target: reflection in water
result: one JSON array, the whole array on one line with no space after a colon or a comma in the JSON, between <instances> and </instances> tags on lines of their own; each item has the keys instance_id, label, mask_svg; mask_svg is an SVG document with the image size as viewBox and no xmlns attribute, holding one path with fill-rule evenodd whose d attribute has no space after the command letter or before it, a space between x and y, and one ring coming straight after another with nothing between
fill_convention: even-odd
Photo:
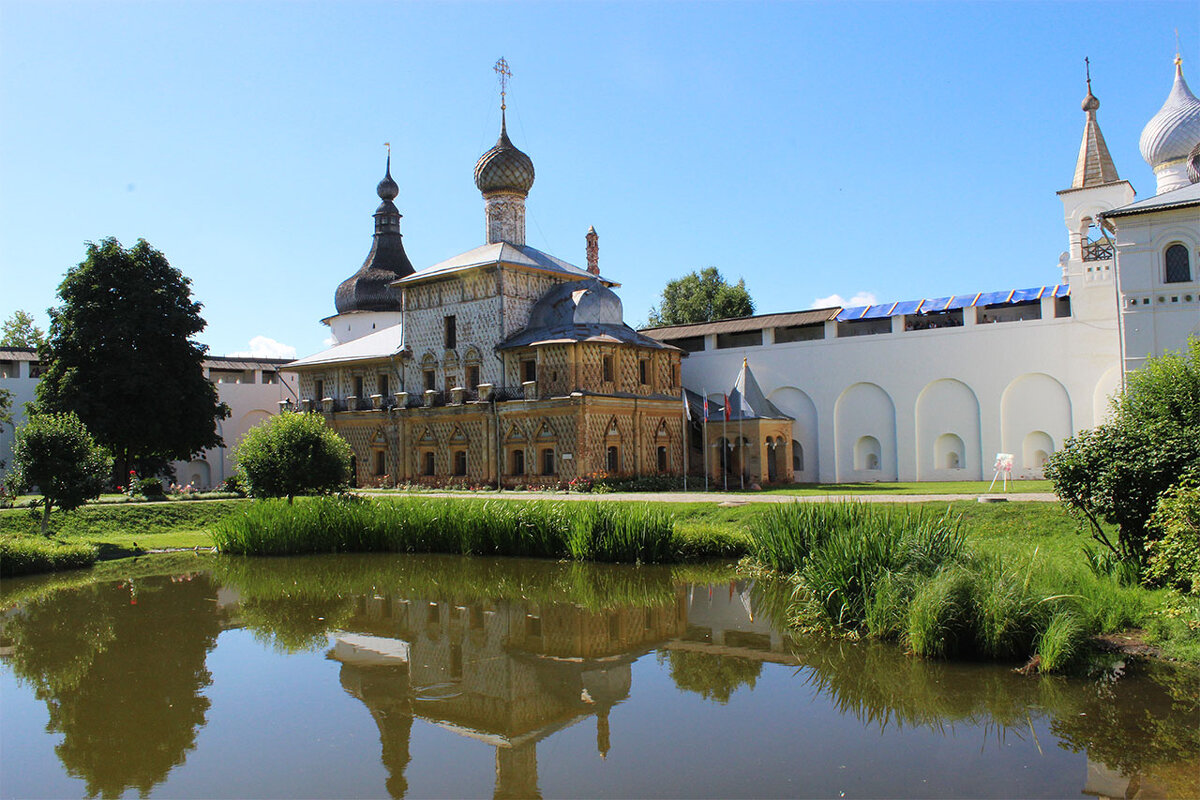
<instances>
[{"instance_id":1,"label":"reflection in water","mask_svg":"<svg viewBox=\"0 0 1200 800\"><path fill-rule=\"evenodd\" d=\"M35 688L37 697L46 702L50 716L49 729L64 736L55 749L68 774L84 779L89 796L118 797L131 787L144 795L192 750L197 730L203 726L209 701L199 693L211 679L204 663L222 625L214 612L215 586L207 573L93 585L52 593L28 603L7 617L3 630L14 673Z\"/></svg>"},{"instance_id":2,"label":"reflection in water","mask_svg":"<svg viewBox=\"0 0 1200 800\"><path fill-rule=\"evenodd\" d=\"M313 662L336 667L342 690L368 711L378 732L388 795L406 796L414 754L415 720L494 748L494 797L540 797L538 744L578 724L593 726L596 756L608 756L614 736L609 712L631 699L636 662L652 651L678 690L724 706L779 682L765 679L764 664L785 664L830 707L881 736L863 737L864 747L880 748L883 735L909 728L951 737L956 726L989 731L1000 743L1019 741L1088 754L1085 791L1096 795L1183 796L1200 795L1200 709L1195 672L1161 667L1111 665L1088 679L1030 678L988 665L920 661L889 646L810 638L791 640L771 618L788 604L769 587L730 578L724 569L646 568L444 557L339 557L271 560L215 559L208 574L92 584L37 596L3 616L3 645L12 669L50 709L50 727L65 736L55 750L68 773L86 779L88 793L114 796L132 788L146 795L191 751L208 711L206 657L222 628L244 627L281 654L313 653ZM662 780L670 786L672 767L664 758ZM636 702L661 703L653 694Z\"/></svg>"}]
</instances>

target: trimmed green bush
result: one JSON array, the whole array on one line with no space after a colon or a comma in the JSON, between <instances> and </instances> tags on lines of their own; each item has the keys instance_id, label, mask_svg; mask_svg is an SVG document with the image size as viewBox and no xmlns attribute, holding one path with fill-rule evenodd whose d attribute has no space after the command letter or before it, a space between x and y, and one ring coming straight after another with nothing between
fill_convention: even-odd
<instances>
[{"instance_id":1,"label":"trimmed green bush","mask_svg":"<svg viewBox=\"0 0 1200 800\"><path fill-rule=\"evenodd\" d=\"M1200 596L1200 484L1175 486L1161 497L1148 525L1152 537L1148 546L1149 556L1145 579L1152 585L1165 586L1185 595Z\"/></svg>"},{"instance_id":2,"label":"trimmed green bush","mask_svg":"<svg viewBox=\"0 0 1200 800\"><path fill-rule=\"evenodd\" d=\"M13 469L9 479L19 492L37 486L42 496L42 533L47 535L51 508L56 505L63 510L70 511L99 496L106 484L112 467L112 459L106 450L98 445L84 424L74 412L55 414L32 414L25 425L17 429L13 446Z\"/></svg>"},{"instance_id":3,"label":"trimmed green bush","mask_svg":"<svg viewBox=\"0 0 1200 800\"><path fill-rule=\"evenodd\" d=\"M314 493L327 494L343 490L349 484L352 451L348 443L325 424L323 417L317 414L288 412L273 417L261 424L250 429L234 450L234 457L247 492L255 498L287 497L290 502L294 496Z\"/></svg>"},{"instance_id":4,"label":"trimmed green bush","mask_svg":"<svg viewBox=\"0 0 1200 800\"><path fill-rule=\"evenodd\" d=\"M98 559L98 551L95 546L87 544L63 544L42 538L26 537L0 537L0 577L8 578L23 575L79 568L91 566Z\"/></svg>"}]
</instances>

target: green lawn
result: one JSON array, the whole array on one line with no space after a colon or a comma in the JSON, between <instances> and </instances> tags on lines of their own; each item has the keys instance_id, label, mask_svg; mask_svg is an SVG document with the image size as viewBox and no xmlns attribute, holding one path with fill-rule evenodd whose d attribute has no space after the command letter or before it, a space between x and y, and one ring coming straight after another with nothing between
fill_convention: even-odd
<instances>
[{"instance_id":1,"label":"green lawn","mask_svg":"<svg viewBox=\"0 0 1200 800\"><path fill-rule=\"evenodd\" d=\"M1002 494L1002 484L998 481L989 489L990 481L951 481L947 482L917 482L814 484L793 484L785 487L764 489L762 493L805 496L854 494L905 495L960 495ZM1051 482L1046 480L1009 481L1007 490L1008 494L1043 493L1053 493Z\"/></svg>"}]
</instances>

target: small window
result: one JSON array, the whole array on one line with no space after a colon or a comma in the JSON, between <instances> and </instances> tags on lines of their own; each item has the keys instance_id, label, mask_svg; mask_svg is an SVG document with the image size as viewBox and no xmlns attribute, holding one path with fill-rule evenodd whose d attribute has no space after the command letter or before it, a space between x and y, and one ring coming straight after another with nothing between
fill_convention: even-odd
<instances>
[{"instance_id":1,"label":"small window","mask_svg":"<svg viewBox=\"0 0 1200 800\"><path fill-rule=\"evenodd\" d=\"M427 369L423 371L423 383L425 391L436 389L436 371L432 369Z\"/></svg>"},{"instance_id":2,"label":"small window","mask_svg":"<svg viewBox=\"0 0 1200 800\"><path fill-rule=\"evenodd\" d=\"M521 361L521 368L522 382L535 381L536 379L536 360L532 359L526 359Z\"/></svg>"},{"instance_id":3,"label":"small window","mask_svg":"<svg viewBox=\"0 0 1200 800\"><path fill-rule=\"evenodd\" d=\"M665 339L664 343L677 347L687 352L699 352L705 350L705 336L698 336L684 337L676 339Z\"/></svg>"},{"instance_id":4,"label":"small window","mask_svg":"<svg viewBox=\"0 0 1200 800\"><path fill-rule=\"evenodd\" d=\"M447 375L445 385L447 397L452 389L457 387L457 376L453 375Z\"/></svg>"},{"instance_id":5,"label":"small window","mask_svg":"<svg viewBox=\"0 0 1200 800\"><path fill-rule=\"evenodd\" d=\"M41 378L44 372L44 369L41 363L37 361L31 361L29 364L29 378Z\"/></svg>"},{"instance_id":6,"label":"small window","mask_svg":"<svg viewBox=\"0 0 1200 800\"><path fill-rule=\"evenodd\" d=\"M428 476L433 476L435 473L435 455L433 451L426 451L423 455L423 475Z\"/></svg>"},{"instance_id":7,"label":"small window","mask_svg":"<svg viewBox=\"0 0 1200 800\"><path fill-rule=\"evenodd\" d=\"M776 344L805 341L820 340L825 338L825 327L823 322L817 323L775 327L774 340Z\"/></svg>"},{"instance_id":8,"label":"small window","mask_svg":"<svg viewBox=\"0 0 1200 800\"><path fill-rule=\"evenodd\" d=\"M470 365L466 367L466 373L467 379L466 384L466 388L473 390L480 384L480 368L475 365Z\"/></svg>"},{"instance_id":9,"label":"small window","mask_svg":"<svg viewBox=\"0 0 1200 800\"><path fill-rule=\"evenodd\" d=\"M792 439L792 467L794 472L800 472L804 470L804 460L803 449L798 441Z\"/></svg>"},{"instance_id":10,"label":"small window","mask_svg":"<svg viewBox=\"0 0 1200 800\"><path fill-rule=\"evenodd\" d=\"M748 331L725 333L718 334L716 343L717 349L723 349L738 348L756 346L761 346L763 341L762 329Z\"/></svg>"},{"instance_id":11,"label":"small window","mask_svg":"<svg viewBox=\"0 0 1200 800\"><path fill-rule=\"evenodd\" d=\"M1191 275L1189 253L1186 247L1181 244L1174 244L1167 248L1165 255L1165 262L1166 268L1165 279L1166 283L1186 282L1191 280Z\"/></svg>"},{"instance_id":12,"label":"small window","mask_svg":"<svg viewBox=\"0 0 1200 800\"><path fill-rule=\"evenodd\" d=\"M620 461L619 454L619 448L616 446L609 446L607 449L607 457L606 462L607 470L612 473L619 471L619 465Z\"/></svg>"},{"instance_id":13,"label":"small window","mask_svg":"<svg viewBox=\"0 0 1200 800\"><path fill-rule=\"evenodd\" d=\"M324 380L319 379L315 381L315 387L314 389L315 397L318 401L324 399L325 393Z\"/></svg>"},{"instance_id":14,"label":"small window","mask_svg":"<svg viewBox=\"0 0 1200 800\"><path fill-rule=\"evenodd\" d=\"M446 349L456 349L456 316L449 315L444 318L444 345Z\"/></svg>"},{"instance_id":15,"label":"small window","mask_svg":"<svg viewBox=\"0 0 1200 800\"><path fill-rule=\"evenodd\" d=\"M663 473L667 471L668 467L667 458L668 460L667 449L664 445L657 448L657 466L659 473Z\"/></svg>"},{"instance_id":16,"label":"small window","mask_svg":"<svg viewBox=\"0 0 1200 800\"><path fill-rule=\"evenodd\" d=\"M680 384L679 371L681 366L677 363L671 363L671 382L672 388L677 388Z\"/></svg>"},{"instance_id":17,"label":"small window","mask_svg":"<svg viewBox=\"0 0 1200 800\"><path fill-rule=\"evenodd\" d=\"M649 362L645 359L640 359L638 363L639 367L639 383L646 386L649 382Z\"/></svg>"},{"instance_id":18,"label":"small window","mask_svg":"<svg viewBox=\"0 0 1200 800\"><path fill-rule=\"evenodd\" d=\"M545 448L541 450L542 462L542 475L550 476L555 474L555 457L553 448Z\"/></svg>"},{"instance_id":19,"label":"small window","mask_svg":"<svg viewBox=\"0 0 1200 800\"><path fill-rule=\"evenodd\" d=\"M386 474L386 455L385 451L379 450L375 452L375 466L374 473L377 477Z\"/></svg>"},{"instance_id":20,"label":"small window","mask_svg":"<svg viewBox=\"0 0 1200 800\"><path fill-rule=\"evenodd\" d=\"M602 378L603 382L610 383L614 381L614 372L613 355L607 354L602 356Z\"/></svg>"},{"instance_id":21,"label":"small window","mask_svg":"<svg viewBox=\"0 0 1200 800\"><path fill-rule=\"evenodd\" d=\"M379 374L377 377L377 384L378 394L382 395L385 399L389 394L389 376L386 374Z\"/></svg>"},{"instance_id":22,"label":"small window","mask_svg":"<svg viewBox=\"0 0 1200 800\"><path fill-rule=\"evenodd\" d=\"M1070 297L1068 296L1055 298L1055 318L1069 318L1071 315L1071 310Z\"/></svg>"},{"instance_id":23,"label":"small window","mask_svg":"<svg viewBox=\"0 0 1200 800\"><path fill-rule=\"evenodd\" d=\"M360 375L354 378L354 396L359 399L363 399L363 379Z\"/></svg>"},{"instance_id":24,"label":"small window","mask_svg":"<svg viewBox=\"0 0 1200 800\"><path fill-rule=\"evenodd\" d=\"M455 476L465 476L467 473L467 454L465 450L459 450L454 452L454 465L453 470Z\"/></svg>"},{"instance_id":25,"label":"small window","mask_svg":"<svg viewBox=\"0 0 1200 800\"><path fill-rule=\"evenodd\" d=\"M278 383L278 372L263 370L261 374L261 382L265 385L272 385Z\"/></svg>"},{"instance_id":26,"label":"small window","mask_svg":"<svg viewBox=\"0 0 1200 800\"><path fill-rule=\"evenodd\" d=\"M516 476L520 476L525 474L525 455L524 450L519 448L510 451L510 474Z\"/></svg>"}]
</instances>

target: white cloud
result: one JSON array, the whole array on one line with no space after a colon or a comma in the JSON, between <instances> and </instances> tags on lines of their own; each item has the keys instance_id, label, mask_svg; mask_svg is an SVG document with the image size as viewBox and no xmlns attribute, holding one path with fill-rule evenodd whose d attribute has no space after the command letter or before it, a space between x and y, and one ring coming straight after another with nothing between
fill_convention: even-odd
<instances>
[{"instance_id":1,"label":"white cloud","mask_svg":"<svg viewBox=\"0 0 1200 800\"><path fill-rule=\"evenodd\" d=\"M813 302L811 308L823 308L839 306L844 307L853 307L873 305L878 303L875 293L867 291L859 291L847 300L837 293L826 297L816 298Z\"/></svg>"},{"instance_id":2,"label":"white cloud","mask_svg":"<svg viewBox=\"0 0 1200 800\"><path fill-rule=\"evenodd\" d=\"M325 338L323 341L324 346L331 347L338 343L337 342L332 335Z\"/></svg>"},{"instance_id":3,"label":"white cloud","mask_svg":"<svg viewBox=\"0 0 1200 800\"><path fill-rule=\"evenodd\" d=\"M249 342L250 350L232 353L228 356L235 357L266 358L282 358L295 359L297 354L295 347L281 343L268 337L259 335L252 338Z\"/></svg>"}]
</instances>

